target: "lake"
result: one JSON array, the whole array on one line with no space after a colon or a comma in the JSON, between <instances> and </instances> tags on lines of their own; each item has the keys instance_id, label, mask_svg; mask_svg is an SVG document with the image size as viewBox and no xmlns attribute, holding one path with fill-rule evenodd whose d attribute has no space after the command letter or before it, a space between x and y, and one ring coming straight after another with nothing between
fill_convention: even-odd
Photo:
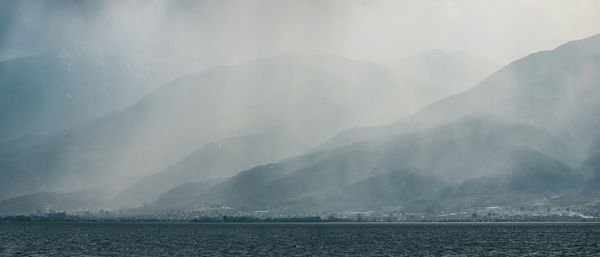
<instances>
[{"instance_id":1,"label":"lake","mask_svg":"<svg viewBox=\"0 0 600 257\"><path fill-rule=\"evenodd\" d=\"M596 223L236 223L40 223L0 223L0 256L566 256L591 256L600 254L600 224Z\"/></svg>"}]
</instances>

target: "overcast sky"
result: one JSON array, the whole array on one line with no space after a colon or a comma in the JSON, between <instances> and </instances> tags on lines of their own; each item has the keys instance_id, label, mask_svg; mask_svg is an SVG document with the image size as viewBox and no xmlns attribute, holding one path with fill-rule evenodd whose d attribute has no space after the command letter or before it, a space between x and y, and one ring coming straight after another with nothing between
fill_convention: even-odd
<instances>
[{"instance_id":1,"label":"overcast sky","mask_svg":"<svg viewBox=\"0 0 600 257\"><path fill-rule=\"evenodd\" d=\"M477 0L383 1L191 1L14 1L0 1L0 59L28 55L49 50L94 49L118 51L126 54L178 59L184 58L199 59L207 65L237 62L258 57L268 56L287 50L314 53L334 53L353 58L377 61L385 61L433 49L463 51L502 63L506 63L535 51L553 48L564 42L600 33L600 0L497 0L483 1Z\"/></svg>"}]
</instances>

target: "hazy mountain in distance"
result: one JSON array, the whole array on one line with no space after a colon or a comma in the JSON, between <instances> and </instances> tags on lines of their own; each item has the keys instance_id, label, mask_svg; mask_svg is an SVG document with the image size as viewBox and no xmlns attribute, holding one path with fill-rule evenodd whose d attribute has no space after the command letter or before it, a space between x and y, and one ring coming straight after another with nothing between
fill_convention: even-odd
<instances>
[{"instance_id":1,"label":"hazy mountain in distance","mask_svg":"<svg viewBox=\"0 0 600 257\"><path fill-rule=\"evenodd\" d=\"M588 150L590 143L600 138L596 129L599 120L600 94L597 82L600 78L600 35L567 43L553 50L531 54L503 68L466 92L440 100L422 109L415 114L392 125L367 129L361 138L361 131L355 132L345 146L295 158L308 165L297 168L286 167L290 161L250 169L219 185L205 191L198 201L247 208L257 208L292 211L322 210L336 206L362 206L365 202L347 201L346 195L377 193L382 185L375 176L401 170L408 172L388 176L386 181L392 181L385 192L399 192L390 201L396 199L396 204L410 205L411 196L428 198L440 205L455 206L467 203L474 205L492 203L506 205L565 195L577 194L583 191L586 182L588 190L593 187L595 168L594 150ZM412 189L406 179L422 184L426 177L436 181L431 191L439 190L440 194L424 195ZM378 196L367 195L362 199L372 199ZM586 152L589 160L584 162ZM398 180L395 176L406 177ZM580 171L579 166L587 168Z\"/></svg>"},{"instance_id":2,"label":"hazy mountain in distance","mask_svg":"<svg viewBox=\"0 0 600 257\"><path fill-rule=\"evenodd\" d=\"M51 52L29 57L11 59L0 62L0 119L3 123L0 127L0 142L29 134L49 134L66 129L80 123L123 108L135 102L155 88L157 84L151 71L121 56L115 54L86 51L75 51L73 52Z\"/></svg>"},{"instance_id":3,"label":"hazy mountain in distance","mask_svg":"<svg viewBox=\"0 0 600 257\"><path fill-rule=\"evenodd\" d=\"M12 198L0 201L0 215L19 215L43 212L70 210L81 210L102 208L104 201L103 199L104 193L98 190L84 190L86 191L72 192L68 193L50 192L40 193Z\"/></svg>"},{"instance_id":4,"label":"hazy mountain in distance","mask_svg":"<svg viewBox=\"0 0 600 257\"><path fill-rule=\"evenodd\" d=\"M4 188L4 197L37 192L64 189L79 189L107 184L122 185L130 181L122 177L148 174L164 170L168 166L185 167L174 163L208 143L244 147L243 151L258 151L255 155L243 153L236 162L248 168L260 163L270 162L301 153L312 148L341 129L374 122L375 116L381 124L405 110L415 109L420 103L401 92L412 85L382 79L387 69L352 61L347 65L339 65L343 58L328 56L305 57L290 53L230 66L225 66L180 78L164 85L134 105L53 136L33 146L6 154L0 161L4 175L16 173L20 178ZM217 171L208 169L205 176L203 166L184 171L194 177L175 176L173 186L197 178L207 179L213 176L228 176L238 171L235 166ZM261 134L255 144L261 148L250 147L246 142L219 143L234 138L242 140ZM230 152L213 149L196 153L221 157L215 159L231 161L224 156ZM202 165L207 165L207 156L186 158L198 161ZM367 69L364 74L374 73L378 75L356 76L360 69ZM352 78L340 78L332 74L351 74ZM268 138L267 133L282 136Z\"/></svg>"},{"instance_id":5,"label":"hazy mountain in distance","mask_svg":"<svg viewBox=\"0 0 600 257\"><path fill-rule=\"evenodd\" d=\"M185 183L173 188L160 196L157 202L152 204L159 208L186 208L210 202L222 202L240 199L250 194L256 189L266 185L270 182L283 177L297 170L306 169L332 156L333 152L326 150L300 156L288 158L275 164L267 164L257 166L239 173L216 184L203 182L191 183ZM176 194L181 197L177 199L172 198L173 192L190 192L186 194ZM202 203L201 199L207 199ZM178 203L186 203L184 206ZM241 200L248 200L246 198ZM167 198L169 202L165 201Z\"/></svg>"},{"instance_id":6,"label":"hazy mountain in distance","mask_svg":"<svg viewBox=\"0 0 600 257\"><path fill-rule=\"evenodd\" d=\"M496 71L502 66L486 58L471 55L464 52L451 52L440 50L431 50L406 57L398 60L386 62L384 66L393 73L395 77L408 81L416 85L415 95L427 96L426 101L430 103L441 98L464 92L480 82ZM375 127L357 130L355 129L348 130L322 145L321 147L333 147L347 144L347 142L360 141L355 138L368 137L369 134L377 135L384 132L377 131L385 128L376 126ZM424 124L418 124L412 121L402 125L406 132L422 128ZM354 133L363 133L366 135L354 135ZM399 118L404 118L404 116L399 116Z\"/></svg>"},{"instance_id":7,"label":"hazy mountain in distance","mask_svg":"<svg viewBox=\"0 0 600 257\"><path fill-rule=\"evenodd\" d=\"M320 70L354 84L352 88L339 94L352 94L345 97L340 96L337 100L358 116L363 124L378 124L386 120L393 120L410 112L416 107L434 100L439 94L433 94L422 90L422 85L414 86L408 75L414 77L413 70L407 70L401 74L392 72L388 68L373 63L347 59L336 55L326 54L319 55L313 54L305 54L289 51L268 59L270 61L277 60L313 68ZM117 197L121 199L137 195L144 196L147 200L171 187L191 180L198 181L208 178L207 174L233 175L235 173L263 163L273 162L302 152L297 150L293 151L283 150L291 145L296 145L303 140L299 135L293 136L287 130L276 129L266 133L230 139L205 146L170 167L165 171L148 177L140 181ZM430 56L423 55L424 60L420 60L417 55L410 60L423 71L428 68L433 69L438 67L422 65L433 61ZM461 78L456 77L452 80L457 83L459 79L465 77L471 78L484 75L480 74L467 76L470 71L462 70ZM459 61L462 67L481 66L481 63L467 65L471 59L464 58ZM459 65L458 56L452 60L454 66ZM462 84L471 83L466 79ZM345 102L345 98L354 100ZM261 142L251 138L260 138ZM434 74L434 69L429 74Z\"/></svg>"},{"instance_id":8,"label":"hazy mountain in distance","mask_svg":"<svg viewBox=\"0 0 600 257\"><path fill-rule=\"evenodd\" d=\"M339 92L336 101L343 106L351 106L353 112L361 117L361 123L368 124L377 124L387 121L392 121L411 113L434 99L421 92L418 85L406 77L399 76L387 67L374 63L360 60L348 59L338 55L330 54L305 54L292 51L288 51L264 60L269 61L283 61L287 63L312 68L326 73L343 80L353 85L352 87L343 92ZM349 102L355 99L361 99L361 101Z\"/></svg>"},{"instance_id":9,"label":"hazy mountain in distance","mask_svg":"<svg viewBox=\"0 0 600 257\"><path fill-rule=\"evenodd\" d=\"M391 125L352 130L334 138L340 148L333 148L288 159L276 164L251 167L254 162L275 162L258 153L250 158L227 148L221 152L214 145L243 146L248 137L280 131L284 135L298 135L302 146L292 144L294 136L266 144L284 153L278 159L300 154L323 141L340 129L367 121L360 119L381 106L412 103L401 94L390 94L386 83L357 83L358 78L339 78L322 66L306 66L304 59L288 54L217 69L172 81L128 109L44 142L47 146L5 155L0 164L20 168L24 183L11 183L12 187L27 191L35 188L49 191L60 185L88 187L109 182L124 170L131 174L165 170L154 177L171 178L169 186L192 181L181 181L191 175L198 181L209 179L220 170L233 175L240 166L218 166L213 170L204 168L214 164L204 160L228 160L224 156L231 155L233 161L250 167L224 182L206 189L192 190L198 202L290 210L318 209L339 201L341 207L353 204L343 197L348 187L379 174L389 174L390 181L402 181L404 176L418 184L426 178L433 178L441 183L431 183L438 190L489 177L499 177L516 193L539 197L581 190L584 176L577 168L586 156L584 146L595 140L599 99L595 82L599 80L598 36L568 43L554 50L536 53L516 61L496 72L466 92L440 100ZM552 191L519 192L516 181L544 178L558 178L538 182ZM134 199L161 180L148 177L118 197L130 195ZM32 187L25 187L31 180L28 176L48 167L58 167L43 174L53 174ZM437 197L398 187L395 192L429 198ZM522 162L521 153L531 156L534 164ZM529 175L529 167L549 167ZM356 185L359 192L377 192ZM567 177L573 177L572 183L560 184ZM168 191L167 186L157 186L158 191ZM31 159L44 161L39 163L26 162ZM55 164L56 160L66 160L70 162ZM360 185L378 185L374 181ZM526 175L512 177L521 171ZM194 199L181 199L186 204ZM201 147L214 142L213 147ZM392 173L400 169L407 173Z\"/></svg>"},{"instance_id":10,"label":"hazy mountain in distance","mask_svg":"<svg viewBox=\"0 0 600 257\"><path fill-rule=\"evenodd\" d=\"M342 132L328 142L324 146L338 146L377 137L398 134L454 120L465 115L491 115L502 116L522 122L534 124L554 131L563 137L571 139L574 147L580 152L578 158L582 158L584 148L600 135L595 128L600 122L597 118L600 111L600 96L597 82L600 78L598 70L600 63L600 34L585 39L569 42L553 50L537 52L514 62L497 71L469 90L460 94L445 98L425 107L415 114L388 126L357 128Z\"/></svg>"},{"instance_id":11,"label":"hazy mountain in distance","mask_svg":"<svg viewBox=\"0 0 600 257\"><path fill-rule=\"evenodd\" d=\"M386 66L398 75L409 79L419 86L420 93L428 96L435 100L462 92L477 84L492 73L498 70L501 66L495 62L482 57L474 56L468 54L464 52L450 52L439 50L432 50L410 56L390 63Z\"/></svg>"},{"instance_id":12,"label":"hazy mountain in distance","mask_svg":"<svg viewBox=\"0 0 600 257\"><path fill-rule=\"evenodd\" d=\"M157 175L139 182L129 191L134 195L152 195L145 188L157 190L156 195L180 183L205 179L215 176L227 176L259 164L270 162L301 153L317 145L323 138L310 134L320 129L313 123L314 130L304 125L314 118L307 117L302 123L302 113L314 113L336 127L326 129L332 134L338 129L365 124L383 124L415 110L432 99L420 94L415 86L393 74L386 68L373 63L351 60L334 55L310 55L291 52L286 52L279 55L234 66L218 68L177 80L151 94L142 101L118 113L101 118L87 125L82 125L38 145L35 151L21 149L12 153L12 157L0 161L6 167L12 167L11 172L27 170L26 174L36 174L35 169L61 170L76 177L64 180L78 188L87 185L80 177L86 178L98 170L119 170L136 174L156 172L171 164L170 170L180 170L172 175ZM210 158L197 155L220 156L221 160L231 160L227 148L198 151L185 160L196 160L193 166L190 161L181 165L173 163L208 142L218 145L232 145L245 149L237 149L239 159L231 162L236 165L221 164L211 165L205 164ZM234 139L269 133L280 135L277 140L264 136L259 136L264 142L252 141L273 154L259 152L247 142L231 143ZM45 181L44 190L54 189L53 181L61 181L53 178ZM99 182L106 181L109 175L93 179ZM160 183L149 183L159 177L166 178ZM286 108L272 108L281 105L290 108L285 116ZM62 150L55 151L56 144L62 144ZM31 158L42 164L28 163ZM16 144L24 142L15 139ZM349 114L353 118L343 118ZM219 140L229 140L224 144ZM279 120L275 117L285 117Z\"/></svg>"},{"instance_id":13,"label":"hazy mountain in distance","mask_svg":"<svg viewBox=\"0 0 600 257\"><path fill-rule=\"evenodd\" d=\"M238 172L260 164L278 161L284 158L304 153L311 150L317 143L314 137L322 140L327 137L323 133L328 130L327 135L335 134L334 128L350 124L348 115L336 106L330 106L325 103L313 102L308 102L297 106L299 113L290 110L285 114L292 118L294 122L282 118L279 124L274 124L260 133L243 136L229 138L218 142L206 144L170 166L161 172L147 176L128 187L115 197L116 203L123 205L138 204L155 200L157 196L177 185L194 181L203 181L211 179L228 177ZM313 113L318 115L303 116L303 112ZM339 122L335 125L330 124L335 121ZM304 124L312 124L308 127L304 127ZM292 126L295 122L300 123Z\"/></svg>"},{"instance_id":14,"label":"hazy mountain in distance","mask_svg":"<svg viewBox=\"0 0 600 257\"><path fill-rule=\"evenodd\" d=\"M543 183L531 168L549 162L548 167L557 167L554 172L561 183L565 181L562 177L571 177L573 181L581 181L581 175L570 169L568 153L562 152L563 144L552 135L539 128L527 125L485 118L469 117L450 124L394 138L362 143L320 152L301 157L272 166L260 166L241 173L227 182L205 191L197 201L214 204L223 204L240 208L270 208L278 210L291 208L298 211L308 208L324 209L334 206L365 206L374 201L383 204L407 202L426 195L433 197L434 193L446 186L455 185L476 178L495 176L513 176L515 184L537 177L539 181L528 181L532 184L541 183L542 187L553 182ZM539 152L549 153L552 157L528 158ZM252 175L265 172L267 168L272 171L265 175ZM297 162L305 164L294 169L286 166L298 166ZM543 173L550 169L539 168ZM407 179L415 183L406 183ZM415 185L422 185L421 190Z\"/></svg>"}]
</instances>

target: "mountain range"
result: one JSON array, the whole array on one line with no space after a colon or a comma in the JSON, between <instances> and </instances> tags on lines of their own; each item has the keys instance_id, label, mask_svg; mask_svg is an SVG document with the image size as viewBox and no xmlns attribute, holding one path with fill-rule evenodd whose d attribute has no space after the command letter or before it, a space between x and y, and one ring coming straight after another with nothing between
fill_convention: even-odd
<instances>
[{"instance_id":1,"label":"mountain range","mask_svg":"<svg viewBox=\"0 0 600 257\"><path fill-rule=\"evenodd\" d=\"M322 210L357 208L392 205L418 209L433 205L439 208L459 208L531 204L547 199L559 197L586 197L597 192L598 178L597 166L598 152L597 141L599 136L596 128L599 121L600 39L599 35L581 40L569 42L553 50L538 52L518 60L504 67L464 93L442 99L391 125L351 129L341 133L322 146L322 150L276 163L249 169L219 184L195 190L196 205L225 205L237 208L266 209L276 212L307 213ZM167 206L159 201L156 206ZM181 187L194 187L188 184Z\"/></svg>"},{"instance_id":2,"label":"mountain range","mask_svg":"<svg viewBox=\"0 0 600 257\"><path fill-rule=\"evenodd\" d=\"M594 197L600 178L597 165L600 136L595 128L599 125L600 35L567 43L555 49L532 54L499 69L472 87L477 75L459 76L464 84L448 79L449 87L444 87L442 77L456 74L456 67L441 68L439 80L410 78L406 73L372 63L346 59L335 55L306 55L293 52L185 76L165 84L133 105L48 136L19 138L0 144L0 176L11 179L0 181L0 200L0 209L9 208L26 195L57 191L62 192L112 187L104 205L122 207L149 206L158 209L182 209L217 205L249 210L266 210L283 213L311 213L328 210L375 209L391 205L411 209L456 209L479 206L531 204L552 197ZM415 62L415 69L423 70L426 62L442 63L432 52L423 62ZM476 65L464 68L480 75L489 69L478 60ZM434 84L439 84L440 95L430 93Z\"/></svg>"},{"instance_id":3,"label":"mountain range","mask_svg":"<svg viewBox=\"0 0 600 257\"><path fill-rule=\"evenodd\" d=\"M368 124L385 124L413 111L432 100L407 78L400 76L383 66L368 62L347 59L334 55L310 55L293 52L286 52L275 56L247 62L232 66L224 66L178 78L156 89L136 103L117 111L109 112L97 118L79 122L67 129L45 135L30 135L12 139L0 144L0 163L2 176L13 178L2 182L1 198L52 191L72 191L111 186L109 191L125 190L113 198L123 205L139 204L155 199L162 193L179 184L216 178L224 178L257 165L273 162L310 151L342 129Z\"/></svg>"}]
</instances>

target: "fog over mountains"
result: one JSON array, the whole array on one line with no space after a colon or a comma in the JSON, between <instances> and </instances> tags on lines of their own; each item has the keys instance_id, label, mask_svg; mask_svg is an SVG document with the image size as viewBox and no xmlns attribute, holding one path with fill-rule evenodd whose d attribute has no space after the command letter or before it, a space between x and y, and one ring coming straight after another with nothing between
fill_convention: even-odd
<instances>
[{"instance_id":1,"label":"fog over mountains","mask_svg":"<svg viewBox=\"0 0 600 257\"><path fill-rule=\"evenodd\" d=\"M538 49L503 66L492 60L466 51L420 49L407 54L374 61L341 55L350 48L338 51L267 50L249 58L236 57L227 62L184 44L192 62L160 39L154 39L167 49L161 52L146 44L152 54L131 51L131 44L110 48L101 40L92 47L74 47L63 42L51 42L66 47L58 49L24 45L8 47L25 39L17 32L0 53L31 51L23 56L6 58L0 62L0 216L52 211L82 212L104 210L132 212L142 215L218 208L285 215L305 215L351 211L379 211L394 208L417 212L463 211L473 208L535 206L565 207L596 206L600 198L600 72L600 34L566 42L550 50ZM172 8L183 15L180 6L147 5L143 13ZM90 23L107 15L120 6L107 5ZM79 7L60 1L76 11L95 5L84 1ZM32 4L11 4L24 13ZM189 16L184 24L206 24ZM166 18L164 29L180 28Z\"/></svg>"},{"instance_id":2,"label":"fog over mountains","mask_svg":"<svg viewBox=\"0 0 600 257\"><path fill-rule=\"evenodd\" d=\"M180 78L168 83L130 107L50 136L32 140L26 137L3 144L2 166L4 198L35 193L110 188L121 192L101 196L106 206L133 207L148 203L157 208L189 208L208 204L275 211L298 212L351 208L374 208L390 204L420 208L433 203L441 208L457 208L467 203L471 206L538 201L539 197L593 194L597 177L593 142L599 139L596 129L600 99L596 99L600 64L600 35L567 43L553 50L535 53L507 65L463 93L439 100L404 118L401 112L380 110L411 110L428 102L427 97L412 80L372 63L354 61L331 55L306 55L290 52L233 66L225 66ZM140 175L119 186L114 180L124 180L123 169ZM394 121L391 125L348 129L353 126ZM19 199L34 200L22 197L3 201L8 211ZM53 194L51 199L62 198Z\"/></svg>"},{"instance_id":3,"label":"fog over mountains","mask_svg":"<svg viewBox=\"0 0 600 257\"><path fill-rule=\"evenodd\" d=\"M220 67L174 80L161 87L134 105L45 138L32 145L26 145L29 136L5 143L3 147L17 147L16 151L6 150L7 154L2 160L4 171L15 177L4 186L5 197L47 191L59 191L115 186L116 190L124 189L115 180L136 181L123 175L157 173L135 183L119 196L120 200L126 199L151 200L163 191L184 182L226 177L253 166L276 161L311 150L339 131L354 126L390 122L432 100L411 81L377 64L350 60L333 55L307 55L291 52L287 52L276 56L231 66Z\"/></svg>"},{"instance_id":4,"label":"fog over mountains","mask_svg":"<svg viewBox=\"0 0 600 257\"><path fill-rule=\"evenodd\" d=\"M201 203L224 204L241 208L257 208L295 210L342 208L390 204L404 205L435 202L445 207L462 206L467 199L471 206L499 205L509 203L534 202L545 196L568 196L591 193L596 176L592 157L586 157L588 149L596 150L590 143L598 139L596 128L600 99L596 99L599 64L600 35L581 40L570 42L554 50L536 53L516 61L493 74L468 91L431 104L409 117L387 126L352 130L338 135L348 140L344 145L289 159L279 163L256 167L240 173L229 180L217 185L187 184L180 187L194 187L204 193L192 195Z\"/></svg>"}]
</instances>

